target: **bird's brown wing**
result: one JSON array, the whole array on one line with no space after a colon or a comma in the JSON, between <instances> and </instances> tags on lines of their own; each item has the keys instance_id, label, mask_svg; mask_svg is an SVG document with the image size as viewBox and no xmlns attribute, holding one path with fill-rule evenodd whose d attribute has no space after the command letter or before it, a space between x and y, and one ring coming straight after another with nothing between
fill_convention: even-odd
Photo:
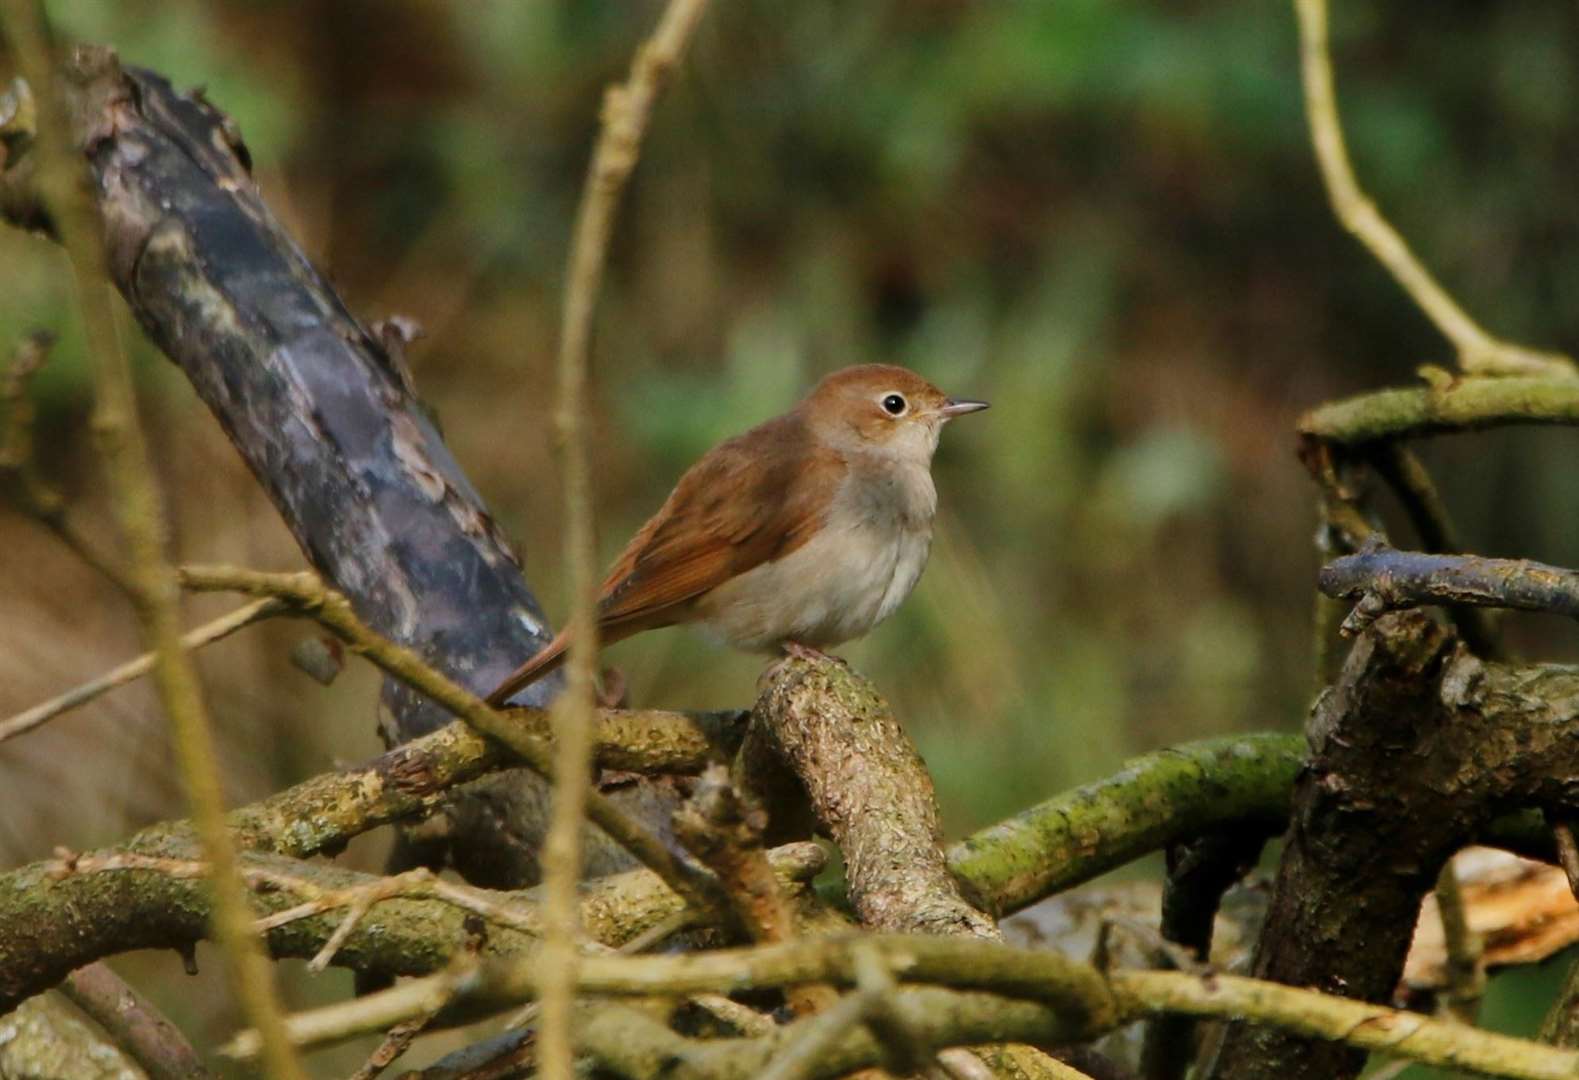
<instances>
[{"instance_id":1,"label":"bird's brown wing","mask_svg":"<svg viewBox=\"0 0 1579 1080\"><path fill-rule=\"evenodd\" d=\"M632 539L613 566L600 589L599 622L603 640L612 641L644 629L672 624L683 619L687 605L718 585L761 564L781 558L804 544L819 528L842 479L843 462L836 452L816 445L798 414L792 413L766 423L713 449L682 476L668 500Z\"/></svg>"},{"instance_id":2,"label":"bird's brown wing","mask_svg":"<svg viewBox=\"0 0 1579 1080\"><path fill-rule=\"evenodd\" d=\"M688 604L730 578L796 550L816 533L843 478L844 462L836 452L816 445L798 414L791 412L715 447L683 475L667 500L632 538L601 585L598 608L599 636L605 645L644 630L682 621ZM568 639L563 631L500 684L487 700L499 706L520 690L562 664Z\"/></svg>"}]
</instances>

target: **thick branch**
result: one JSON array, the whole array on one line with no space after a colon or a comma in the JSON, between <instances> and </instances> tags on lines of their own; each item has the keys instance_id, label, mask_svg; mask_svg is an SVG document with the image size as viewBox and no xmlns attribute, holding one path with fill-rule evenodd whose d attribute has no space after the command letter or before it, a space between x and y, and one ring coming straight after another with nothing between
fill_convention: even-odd
<instances>
[{"instance_id":1,"label":"thick branch","mask_svg":"<svg viewBox=\"0 0 1579 1080\"><path fill-rule=\"evenodd\" d=\"M869 682L838 661L789 658L767 673L739 761L747 785L762 784L774 770L792 772L809 801L811 813L843 852L849 896L861 923L869 928L1000 939L996 921L967 899L944 856L939 815L930 774L891 710ZM1029 1046L1008 1045L993 1051L1005 1060L996 1074L1051 1077L1055 1063ZM782 789L770 812L788 811Z\"/></svg>"},{"instance_id":2,"label":"thick branch","mask_svg":"<svg viewBox=\"0 0 1579 1080\"><path fill-rule=\"evenodd\" d=\"M1512 806L1568 807L1579 792L1579 676L1567 668L1485 663L1468 652L1440 624L1417 613L1386 616L1358 639L1335 686L1319 701L1307 729L1312 758L1296 784L1293 817L1255 966L1257 976L1376 1002L1387 1001L1400 977L1422 896L1433 886L1447 857L1482 831L1495 813ZM1329 1080L1354 1074L1361 1061L1356 1054L1279 1033L1233 1025L1226 1037L1213 1075L1241 1080Z\"/></svg>"},{"instance_id":3,"label":"thick branch","mask_svg":"<svg viewBox=\"0 0 1579 1080\"><path fill-rule=\"evenodd\" d=\"M967 902L945 862L933 785L924 764L895 717L870 683L839 662L790 658L771 673L755 707L742 757L765 764L769 759L751 745L766 746L801 780L814 813L844 854L850 899L862 923L870 928L998 937L994 921Z\"/></svg>"},{"instance_id":4,"label":"thick branch","mask_svg":"<svg viewBox=\"0 0 1579 1080\"><path fill-rule=\"evenodd\" d=\"M77 858L85 869L72 873L55 860L32 864L0 876L0 1014L93 960L140 948L184 949L205 937L211 904L204 875L160 868L161 861L188 865L201 854L189 833L171 829L141 834L131 869L104 869L124 847ZM475 945L469 910L444 900L404 896L377 902L334 953L334 964L378 976L426 974L440 969ZM680 912L684 903L649 871L633 871L583 884L579 918L589 938L617 946ZM319 893L363 888L381 879L325 865L267 855L247 855L241 862L246 873L293 881ZM538 938L520 928L536 929L536 892L502 893L474 890L500 908L526 908L529 919L488 924L482 955L526 954ZM344 914L333 909L272 928L265 938L274 957L314 958L330 940ZM821 869L825 860L814 845L796 844L769 853L776 870L792 881L804 882ZM252 894L253 912L265 916L297 906L303 895L285 889L263 889Z\"/></svg>"}]
</instances>

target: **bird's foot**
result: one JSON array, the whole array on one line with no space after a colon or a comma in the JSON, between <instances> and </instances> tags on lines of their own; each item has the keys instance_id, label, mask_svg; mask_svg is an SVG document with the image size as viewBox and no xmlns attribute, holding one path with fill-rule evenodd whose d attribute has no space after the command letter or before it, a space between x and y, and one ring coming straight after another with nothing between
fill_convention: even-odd
<instances>
[{"instance_id":1,"label":"bird's foot","mask_svg":"<svg viewBox=\"0 0 1579 1080\"><path fill-rule=\"evenodd\" d=\"M846 666L846 662L841 658L825 652L817 648L794 641L784 641L782 648L788 657L816 662L821 661L829 661Z\"/></svg>"}]
</instances>

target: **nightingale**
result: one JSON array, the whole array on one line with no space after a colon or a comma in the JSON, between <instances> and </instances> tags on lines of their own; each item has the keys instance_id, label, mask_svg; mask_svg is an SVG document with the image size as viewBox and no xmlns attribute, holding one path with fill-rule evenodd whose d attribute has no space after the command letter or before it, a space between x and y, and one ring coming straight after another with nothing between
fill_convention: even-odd
<instances>
[{"instance_id":1,"label":"nightingale","mask_svg":"<svg viewBox=\"0 0 1579 1080\"><path fill-rule=\"evenodd\" d=\"M818 652L864 635L894 611L913 589L928 557L937 502L930 467L942 428L950 419L987 408L988 402L951 398L920 376L902 367L876 364L847 367L824 378L793 409L713 448L686 471L660 509L637 531L601 584L596 612L599 642L610 644L642 631L686 622L746 652ZM495 707L561 664L568 642L563 631L503 681L486 699Z\"/></svg>"}]
</instances>

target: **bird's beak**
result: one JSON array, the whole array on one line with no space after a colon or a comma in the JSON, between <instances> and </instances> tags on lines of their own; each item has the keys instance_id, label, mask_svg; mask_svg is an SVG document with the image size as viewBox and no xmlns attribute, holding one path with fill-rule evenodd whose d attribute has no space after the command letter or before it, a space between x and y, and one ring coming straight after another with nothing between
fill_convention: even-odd
<instances>
[{"instance_id":1,"label":"bird's beak","mask_svg":"<svg viewBox=\"0 0 1579 1080\"><path fill-rule=\"evenodd\" d=\"M940 415L946 420L967 414L987 409L990 405L986 401L950 398L939 411Z\"/></svg>"}]
</instances>

